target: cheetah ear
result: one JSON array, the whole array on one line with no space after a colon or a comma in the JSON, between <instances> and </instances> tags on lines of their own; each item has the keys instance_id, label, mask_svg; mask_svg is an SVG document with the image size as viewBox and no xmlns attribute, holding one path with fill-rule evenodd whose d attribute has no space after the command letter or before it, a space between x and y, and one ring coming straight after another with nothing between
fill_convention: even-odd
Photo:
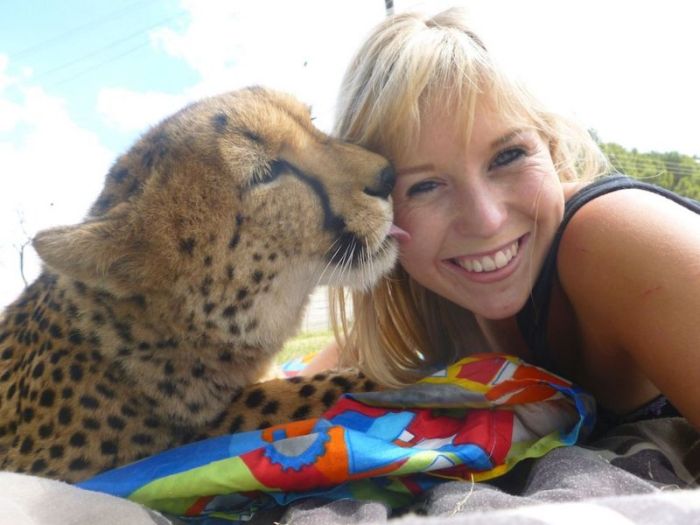
<instances>
[{"instance_id":1,"label":"cheetah ear","mask_svg":"<svg viewBox=\"0 0 700 525\"><path fill-rule=\"evenodd\" d=\"M71 226L53 228L39 232L33 239L33 246L45 264L52 269L73 278L116 293L120 290L131 289L140 281L139 262L134 255L138 252L133 236L128 230L124 214L110 215Z\"/></svg>"}]
</instances>

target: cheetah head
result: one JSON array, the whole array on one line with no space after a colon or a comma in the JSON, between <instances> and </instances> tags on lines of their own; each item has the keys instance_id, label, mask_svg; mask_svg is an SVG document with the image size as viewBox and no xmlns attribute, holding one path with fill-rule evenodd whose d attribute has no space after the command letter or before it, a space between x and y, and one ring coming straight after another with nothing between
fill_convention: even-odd
<instances>
[{"instance_id":1,"label":"cheetah head","mask_svg":"<svg viewBox=\"0 0 700 525\"><path fill-rule=\"evenodd\" d=\"M250 88L199 101L170 117L145 134L127 153L119 157L107 176L104 189L82 224L39 232L33 243L46 265L57 272L118 297L160 297L196 331L206 325L210 331L244 336L259 331L264 316L268 333L294 320L313 286L321 284L368 287L393 266L397 255L397 242L391 237L392 216L389 198L395 176L386 158L330 137L313 127L308 108L290 96L260 88Z\"/></svg>"}]
</instances>

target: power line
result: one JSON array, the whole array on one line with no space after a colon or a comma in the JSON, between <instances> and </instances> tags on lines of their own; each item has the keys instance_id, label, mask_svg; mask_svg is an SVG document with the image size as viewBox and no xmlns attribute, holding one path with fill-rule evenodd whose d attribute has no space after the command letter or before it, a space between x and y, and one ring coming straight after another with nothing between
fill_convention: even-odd
<instances>
[{"instance_id":1,"label":"power line","mask_svg":"<svg viewBox=\"0 0 700 525\"><path fill-rule=\"evenodd\" d=\"M598 144L601 149L608 148L620 148L621 150L619 154L629 156L654 154L655 155L664 155L675 154L693 159L693 155L689 154L681 153L677 151L661 151L655 150L639 151L636 147L632 147L633 151L626 147L614 142L606 142L598 142ZM615 152L611 152L611 154L618 154Z\"/></svg>"},{"instance_id":2,"label":"power line","mask_svg":"<svg viewBox=\"0 0 700 525\"><path fill-rule=\"evenodd\" d=\"M50 84L46 87L50 88L58 86L77 79L84 76L92 71L129 55L145 47L150 43L147 41L139 44L119 54L85 69L65 79Z\"/></svg>"},{"instance_id":3,"label":"power line","mask_svg":"<svg viewBox=\"0 0 700 525\"><path fill-rule=\"evenodd\" d=\"M650 155L660 155L657 157L649 157L650 153L642 153L636 154L626 151L621 153L607 152L603 150L611 165L623 172L630 172L640 170L655 172L653 175L646 175L641 178L650 179L660 178L666 175L670 175L683 177L693 177L700 176L700 162L696 159L687 155L677 154L695 163L695 166L682 164L680 161L662 158L668 153L662 153L654 152Z\"/></svg>"},{"instance_id":4,"label":"power line","mask_svg":"<svg viewBox=\"0 0 700 525\"><path fill-rule=\"evenodd\" d=\"M106 23L122 17L139 5L148 3L148 0L139 0L127 6L109 13L99 18L90 21L73 28L67 30L59 34L48 39L32 45L19 51L10 54L10 58L14 60L20 57L30 55L48 46L71 36L73 36L87 29L93 29Z\"/></svg>"},{"instance_id":5,"label":"power line","mask_svg":"<svg viewBox=\"0 0 700 525\"><path fill-rule=\"evenodd\" d=\"M652 174L644 175L644 177L651 177L660 178L666 175L678 175L682 178L688 177L692 177L698 174L697 172L681 171L672 171L666 168L660 168L655 170L651 170ZM615 168L623 173L630 175L634 173L633 168L637 169L640 167L630 166L627 167L623 166L617 165L613 164Z\"/></svg>"},{"instance_id":6,"label":"power line","mask_svg":"<svg viewBox=\"0 0 700 525\"><path fill-rule=\"evenodd\" d=\"M667 153L639 153L635 155L634 153L623 154L619 154L612 152L608 152L602 151L609 157L613 157L625 160L645 162L652 163L657 162L675 164L681 164L682 161L663 157ZM686 159L697 164L699 162L691 156L687 155L683 155ZM659 155L659 157L651 156L648 155Z\"/></svg>"},{"instance_id":7,"label":"power line","mask_svg":"<svg viewBox=\"0 0 700 525\"><path fill-rule=\"evenodd\" d=\"M644 165L630 163L626 164L617 162L613 159L611 159L611 163L614 167L622 169L622 168L631 169L646 169L652 171L656 171L660 174L665 173L674 173L685 176L700 175L700 171L680 166L656 165L652 165L648 164Z\"/></svg>"},{"instance_id":8,"label":"power line","mask_svg":"<svg viewBox=\"0 0 700 525\"><path fill-rule=\"evenodd\" d=\"M640 164L643 164L649 166L661 165L678 167L680 169L693 170L695 167L700 168L700 164L696 160L691 162L695 162L696 166L690 165L686 165L680 162L670 160L658 159L654 159L636 158L632 156L623 157L612 154L607 154L607 157L611 160L615 160L621 162Z\"/></svg>"},{"instance_id":9,"label":"power line","mask_svg":"<svg viewBox=\"0 0 700 525\"><path fill-rule=\"evenodd\" d=\"M120 44L139 36L151 30L156 27L162 26L171 21L181 17L187 14L184 10L174 15L161 20L147 27L111 42L105 46L99 48L48 70L41 72L33 77L33 80L38 80L69 67L117 46Z\"/></svg>"},{"instance_id":10,"label":"power line","mask_svg":"<svg viewBox=\"0 0 700 525\"><path fill-rule=\"evenodd\" d=\"M616 162L630 164L637 166L651 168L671 168L690 173L700 173L700 163L694 160L696 166L682 164L677 161L666 160L661 158L657 159L629 156L621 156L613 154L605 154L612 163Z\"/></svg>"}]
</instances>

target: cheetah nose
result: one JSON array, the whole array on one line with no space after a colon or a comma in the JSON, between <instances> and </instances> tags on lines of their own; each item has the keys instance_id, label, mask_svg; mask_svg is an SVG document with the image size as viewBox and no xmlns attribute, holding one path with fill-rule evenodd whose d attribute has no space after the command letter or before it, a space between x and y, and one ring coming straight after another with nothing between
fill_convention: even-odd
<instances>
[{"instance_id":1,"label":"cheetah nose","mask_svg":"<svg viewBox=\"0 0 700 525\"><path fill-rule=\"evenodd\" d=\"M396 179L395 170L390 166L386 166L379 174L375 186L371 187L365 187L363 192L369 195L385 199L388 198L394 186Z\"/></svg>"}]
</instances>

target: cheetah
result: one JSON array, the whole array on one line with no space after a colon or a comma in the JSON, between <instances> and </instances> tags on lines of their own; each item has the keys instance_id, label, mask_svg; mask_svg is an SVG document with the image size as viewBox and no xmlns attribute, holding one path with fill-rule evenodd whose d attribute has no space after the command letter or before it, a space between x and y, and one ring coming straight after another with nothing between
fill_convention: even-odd
<instances>
[{"instance_id":1,"label":"cheetah","mask_svg":"<svg viewBox=\"0 0 700 525\"><path fill-rule=\"evenodd\" d=\"M317 284L369 287L393 267L399 249L392 232L390 193L396 176L386 158L328 136L313 126L308 108L290 95L254 86L206 99L188 106L145 133L107 172L104 187L82 223L40 231L32 242L44 265L41 275L4 312L0 320L0 468L74 482L152 454L199 439L318 416L343 392L376 388L358 372L349 371L261 382L284 342L297 331L311 291Z\"/></svg>"}]
</instances>

